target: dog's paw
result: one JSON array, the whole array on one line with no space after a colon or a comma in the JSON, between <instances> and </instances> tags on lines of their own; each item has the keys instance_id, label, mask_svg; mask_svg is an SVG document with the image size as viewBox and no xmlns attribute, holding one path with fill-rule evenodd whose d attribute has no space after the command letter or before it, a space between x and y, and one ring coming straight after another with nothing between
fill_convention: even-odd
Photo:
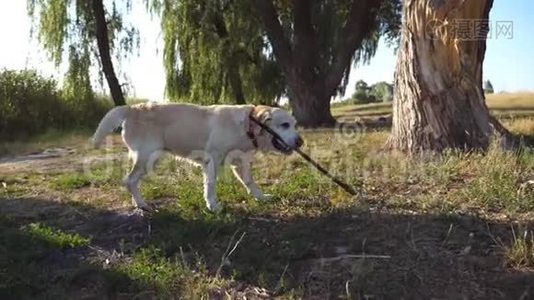
<instances>
[{"instance_id":1,"label":"dog's paw","mask_svg":"<svg viewBox=\"0 0 534 300\"><path fill-rule=\"evenodd\" d=\"M146 204L144 205L136 205L135 207L135 211L139 212L141 215L145 215L146 214L151 215L156 213L160 211L155 207L156 206Z\"/></svg>"},{"instance_id":2,"label":"dog's paw","mask_svg":"<svg viewBox=\"0 0 534 300\"><path fill-rule=\"evenodd\" d=\"M222 209L221 205L217 202L216 201L212 201L207 203L207 208L212 212L220 212Z\"/></svg>"},{"instance_id":3,"label":"dog's paw","mask_svg":"<svg viewBox=\"0 0 534 300\"><path fill-rule=\"evenodd\" d=\"M269 194L265 194L261 193L263 194L255 195L256 200L261 201L268 201L272 200L273 196L274 195Z\"/></svg>"},{"instance_id":4,"label":"dog's paw","mask_svg":"<svg viewBox=\"0 0 534 300\"><path fill-rule=\"evenodd\" d=\"M159 211L156 206L152 205L147 205L143 207L140 207L140 209L146 212L151 213L155 213L159 212Z\"/></svg>"}]
</instances>

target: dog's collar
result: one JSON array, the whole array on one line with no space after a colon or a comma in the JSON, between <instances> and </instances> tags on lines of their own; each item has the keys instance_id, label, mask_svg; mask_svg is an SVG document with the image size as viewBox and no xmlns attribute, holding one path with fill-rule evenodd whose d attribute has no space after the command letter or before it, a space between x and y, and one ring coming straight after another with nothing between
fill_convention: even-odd
<instances>
[{"instance_id":1,"label":"dog's collar","mask_svg":"<svg viewBox=\"0 0 534 300\"><path fill-rule=\"evenodd\" d=\"M255 136L254 131L254 127L256 126L252 121L251 123L250 119L254 117L255 109L255 105L251 110L248 117L249 118L249 124L247 132L247 136L251 139L252 143L256 149L258 146L257 136Z\"/></svg>"}]
</instances>

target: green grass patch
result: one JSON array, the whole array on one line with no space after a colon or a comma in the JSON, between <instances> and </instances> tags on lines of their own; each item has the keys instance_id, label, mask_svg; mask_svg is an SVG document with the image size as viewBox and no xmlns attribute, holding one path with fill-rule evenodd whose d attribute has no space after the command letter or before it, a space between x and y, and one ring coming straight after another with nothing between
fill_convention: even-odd
<instances>
[{"instance_id":1,"label":"green grass patch","mask_svg":"<svg viewBox=\"0 0 534 300\"><path fill-rule=\"evenodd\" d=\"M513 267L519 269L530 268L534 268L534 232L525 229L520 232L513 232L513 241L512 245L503 247L507 263Z\"/></svg>"},{"instance_id":2,"label":"green grass patch","mask_svg":"<svg viewBox=\"0 0 534 300\"><path fill-rule=\"evenodd\" d=\"M57 176L51 183L52 187L58 190L65 190L78 189L87 186L91 185L91 178L86 175L78 173L73 173L71 174L66 174Z\"/></svg>"},{"instance_id":3,"label":"green grass patch","mask_svg":"<svg viewBox=\"0 0 534 300\"><path fill-rule=\"evenodd\" d=\"M82 236L76 233L68 233L51 227L45 224L41 223L32 223L27 225L24 229L31 237L45 241L57 247L62 248L70 248L88 245L90 243L90 239Z\"/></svg>"}]
</instances>

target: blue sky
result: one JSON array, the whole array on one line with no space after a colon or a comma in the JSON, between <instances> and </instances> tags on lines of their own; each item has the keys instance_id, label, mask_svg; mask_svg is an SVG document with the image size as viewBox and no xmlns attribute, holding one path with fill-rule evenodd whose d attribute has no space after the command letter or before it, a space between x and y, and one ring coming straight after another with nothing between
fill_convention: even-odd
<instances>
[{"instance_id":1,"label":"blue sky","mask_svg":"<svg viewBox=\"0 0 534 300\"><path fill-rule=\"evenodd\" d=\"M534 0L495 0L490 16L493 33L489 39L484 66L484 78L491 80L496 91L534 91L534 32L533 34ZM1 0L0 5L0 40L4 42L0 49L0 69L6 68L11 69L35 68L44 74L60 78L65 68L56 69L39 49L37 42L29 38L30 22L26 14L26 1L20 0ZM127 79L132 85L135 96L159 100L164 98L164 72L162 64L162 38L158 20L152 18L146 14L141 0L134 0L132 18L140 29L141 39L141 48L138 56L133 57L128 61L122 62L122 69L128 77L120 80ZM352 70L346 94L352 94L356 80L362 79L370 83L381 81L392 81L396 58L392 50L381 44L378 49L376 55L368 64ZM513 21L513 36L510 40L501 32L500 36L496 36L497 22Z\"/></svg>"}]
</instances>

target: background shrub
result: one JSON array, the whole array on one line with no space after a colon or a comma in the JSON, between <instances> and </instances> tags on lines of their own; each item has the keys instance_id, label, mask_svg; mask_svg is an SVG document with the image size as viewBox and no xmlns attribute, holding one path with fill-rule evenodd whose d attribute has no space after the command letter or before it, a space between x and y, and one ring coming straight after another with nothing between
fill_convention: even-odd
<instances>
[{"instance_id":1,"label":"background shrub","mask_svg":"<svg viewBox=\"0 0 534 300\"><path fill-rule=\"evenodd\" d=\"M52 78L47 78L32 70L23 70L19 71L9 70L1 70L0 75L0 139L6 139L10 140L41 133L49 129L70 129L96 126L99 120L112 105L110 101L103 97L96 97L91 93L86 93L78 99L75 95L69 95L58 88L57 81Z\"/></svg>"}]
</instances>

